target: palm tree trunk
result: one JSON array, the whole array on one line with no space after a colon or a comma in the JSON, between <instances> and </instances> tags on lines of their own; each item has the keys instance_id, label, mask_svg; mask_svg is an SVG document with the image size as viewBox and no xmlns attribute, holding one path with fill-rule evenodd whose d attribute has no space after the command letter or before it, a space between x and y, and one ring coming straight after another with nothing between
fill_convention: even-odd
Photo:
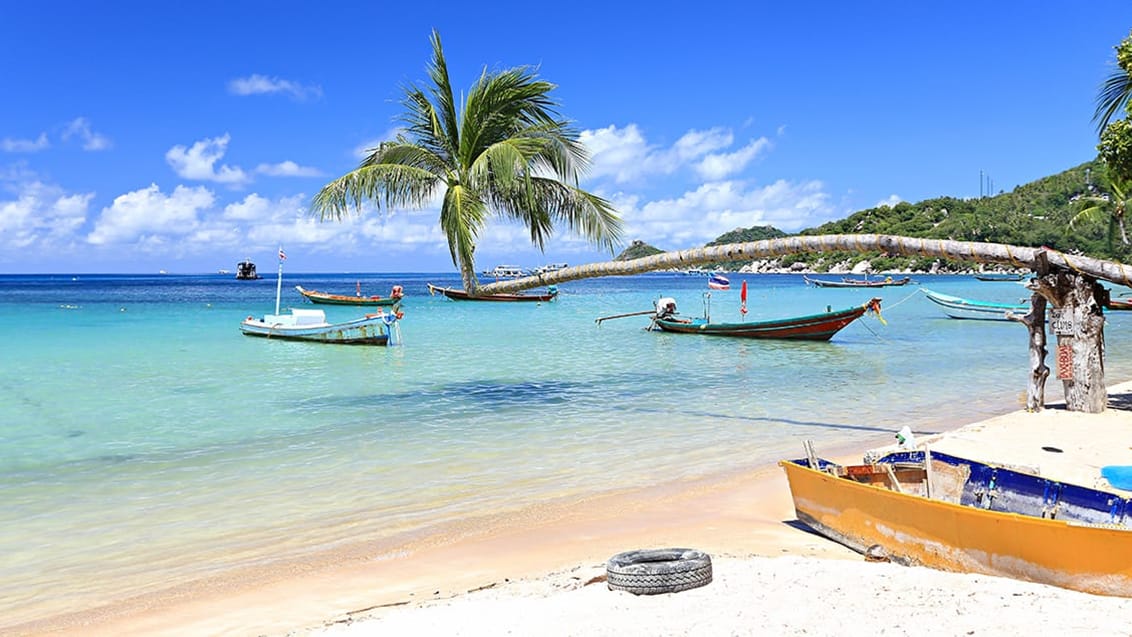
<instances>
[{"instance_id":1,"label":"palm tree trunk","mask_svg":"<svg viewBox=\"0 0 1132 637\"><path fill-rule=\"evenodd\" d=\"M842 235L799 236L742 243L719 245L658 254L626 261L611 261L569 267L548 274L490 283L480 289L481 294L508 293L581 279L634 274L665 269L684 269L710 263L754 259L792 254L842 251L855 252L879 251L892 255L934 257L1037 269L1039 255L1045 255L1051 268L1063 271L1072 271L1132 287L1132 266L1082 256L1070 255L1047 248L1022 247L1004 244L911 238L889 235L853 234Z\"/></svg>"},{"instance_id":2,"label":"palm tree trunk","mask_svg":"<svg viewBox=\"0 0 1132 637\"><path fill-rule=\"evenodd\" d=\"M461 278L465 292L466 291L473 296L477 295L480 288L479 283L474 270L474 265L470 263L460 263Z\"/></svg>"}]
</instances>

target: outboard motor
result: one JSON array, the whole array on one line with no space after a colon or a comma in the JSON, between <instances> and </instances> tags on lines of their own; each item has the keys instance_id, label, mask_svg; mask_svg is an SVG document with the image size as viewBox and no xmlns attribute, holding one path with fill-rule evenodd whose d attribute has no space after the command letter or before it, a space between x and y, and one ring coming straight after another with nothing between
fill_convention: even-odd
<instances>
[{"instance_id":1,"label":"outboard motor","mask_svg":"<svg viewBox=\"0 0 1132 637\"><path fill-rule=\"evenodd\" d=\"M661 297L656 302L655 318L660 319L666 319L676 314L676 302L674 298L668 297Z\"/></svg>"}]
</instances>

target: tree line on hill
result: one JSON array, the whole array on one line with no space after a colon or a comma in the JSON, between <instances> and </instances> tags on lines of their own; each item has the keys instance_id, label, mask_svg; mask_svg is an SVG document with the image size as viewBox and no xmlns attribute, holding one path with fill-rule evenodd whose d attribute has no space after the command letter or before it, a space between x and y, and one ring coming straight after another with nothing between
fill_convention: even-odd
<instances>
[{"instance_id":1,"label":"tree line on hill","mask_svg":"<svg viewBox=\"0 0 1132 637\"><path fill-rule=\"evenodd\" d=\"M800 231L797 235L860 234L882 234L931 239L986 242L1028 246L1046 246L1062 252L1125 262L1132 252L1132 248L1123 242L1113 241L1107 217L1080 218L1080 211L1123 195L1114 193L1104 162L1100 158L1018 187L1012 191L978 198L938 197L914 203L901 202L893 206L884 205L855 212L847 218ZM956 272L977 270L980 265L973 261L949 260L912 256L832 252L817 254L785 255L779 259L778 268L787 269L797 263L806 270L822 272L836 266L868 261L873 271L925 271ZM710 246L793 236L771 226L754 226L727 232L705 245ZM619 255L616 260L629 260L664 251L638 239ZM720 262L710 267L730 271L740 270L747 262Z\"/></svg>"}]
</instances>

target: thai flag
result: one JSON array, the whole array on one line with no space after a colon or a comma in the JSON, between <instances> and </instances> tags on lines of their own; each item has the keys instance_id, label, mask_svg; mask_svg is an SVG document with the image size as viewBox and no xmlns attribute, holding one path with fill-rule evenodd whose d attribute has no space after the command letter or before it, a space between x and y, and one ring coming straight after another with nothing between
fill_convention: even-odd
<instances>
[{"instance_id":1,"label":"thai flag","mask_svg":"<svg viewBox=\"0 0 1132 637\"><path fill-rule=\"evenodd\" d=\"M279 260L282 261L286 260L286 256L284 251L282 247L280 247L278 252Z\"/></svg>"},{"instance_id":2,"label":"thai flag","mask_svg":"<svg viewBox=\"0 0 1132 637\"><path fill-rule=\"evenodd\" d=\"M716 290L728 290L730 286L730 282L725 276L718 274L712 274L708 283L708 288Z\"/></svg>"}]
</instances>

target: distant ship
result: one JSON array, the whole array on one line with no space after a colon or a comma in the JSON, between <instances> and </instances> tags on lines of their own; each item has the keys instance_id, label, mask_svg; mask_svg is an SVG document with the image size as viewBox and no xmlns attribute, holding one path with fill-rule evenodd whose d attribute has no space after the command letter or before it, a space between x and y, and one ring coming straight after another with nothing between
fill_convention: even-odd
<instances>
[{"instance_id":1,"label":"distant ship","mask_svg":"<svg viewBox=\"0 0 1132 637\"><path fill-rule=\"evenodd\" d=\"M261 277L257 273L255 264L248 259L237 264L236 279L245 280L260 279Z\"/></svg>"}]
</instances>

